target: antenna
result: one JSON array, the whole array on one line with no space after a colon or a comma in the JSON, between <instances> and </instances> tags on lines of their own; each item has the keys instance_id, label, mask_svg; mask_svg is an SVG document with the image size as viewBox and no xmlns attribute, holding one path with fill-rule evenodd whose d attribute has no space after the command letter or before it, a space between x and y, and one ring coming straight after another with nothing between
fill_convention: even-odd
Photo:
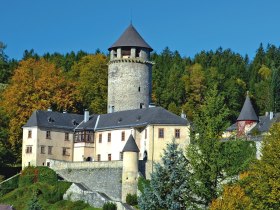
<instances>
[{"instance_id":1,"label":"antenna","mask_svg":"<svg viewBox=\"0 0 280 210\"><path fill-rule=\"evenodd\" d=\"M132 26L132 8L130 8L130 23Z\"/></svg>"}]
</instances>

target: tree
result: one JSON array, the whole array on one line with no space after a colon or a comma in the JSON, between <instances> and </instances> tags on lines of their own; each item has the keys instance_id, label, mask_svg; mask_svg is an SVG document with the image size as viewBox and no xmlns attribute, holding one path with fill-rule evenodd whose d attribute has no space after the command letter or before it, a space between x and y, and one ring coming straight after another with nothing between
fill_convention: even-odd
<instances>
[{"instance_id":1,"label":"tree","mask_svg":"<svg viewBox=\"0 0 280 210\"><path fill-rule=\"evenodd\" d=\"M140 209L147 210L166 209L175 210L182 209L186 209L186 205L188 205L189 186L188 185L188 176L189 172L186 170L188 162L184 155L182 150L177 148L178 146L173 139L172 143L168 144L166 149L164 151L162 158L162 164L156 163L155 167L155 171L152 173L151 178L150 185L145 187L143 193L139 199L139 205Z\"/></svg>"},{"instance_id":2,"label":"tree","mask_svg":"<svg viewBox=\"0 0 280 210\"><path fill-rule=\"evenodd\" d=\"M224 188L224 189L223 193L221 197L215 200L211 203L210 210L234 210L239 209L248 210L252 209L250 205L251 205L251 202L250 197L248 197L245 193L243 188L238 185L231 185L233 186L226 185Z\"/></svg>"},{"instance_id":3,"label":"tree","mask_svg":"<svg viewBox=\"0 0 280 210\"><path fill-rule=\"evenodd\" d=\"M0 83L7 83L11 75L11 72L9 67L8 58L4 51L6 47L6 45L0 41Z\"/></svg>"},{"instance_id":4,"label":"tree","mask_svg":"<svg viewBox=\"0 0 280 210\"><path fill-rule=\"evenodd\" d=\"M33 195L31 199L28 204L28 210L42 210L42 208L40 204L38 199L37 192L33 192Z\"/></svg>"},{"instance_id":5,"label":"tree","mask_svg":"<svg viewBox=\"0 0 280 210\"><path fill-rule=\"evenodd\" d=\"M244 181L243 185L247 194L251 198L253 205L253 209L280 209L280 146L280 123L275 123L270 130L268 135L264 138L263 143L261 150L262 155L260 160L256 160L251 166L248 173L248 177Z\"/></svg>"},{"instance_id":6,"label":"tree","mask_svg":"<svg viewBox=\"0 0 280 210\"><path fill-rule=\"evenodd\" d=\"M183 79L185 87L186 97L186 102L183 107L184 112L185 112L190 120L192 120L194 115L194 112L199 108L203 101L204 97L204 93L206 89L205 82L205 77L204 72L201 65L199 64L195 64L186 69L186 75L184 75Z\"/></svg>"},{"instance_id":7,"label":"tree","mask_svg":"<svg viewBox=\"0 0 280 210\"><path fill-rule=\"evenodd\" d=\"M76 104L80 101L75 87L77 83L73 82L67 81L60 69L56 68L54 64L50 63L43 59L39 59L37 60L32 58L20 62L19 66L15 71L10 84L3 92L2 97L1 105L9 118L9 141L12 146L20 161L22 131L21 127L26 123L34 110L38 110L51 108L55 111L61 111L66 110L74 112L76 111Z\"/></svg>"},{"instance_id":8,"label":"tree","mask_svg":"<svg viewBox=\"0 0 280 210\"><path fill-rule=\"evenodd\" d=\"M82 98L82 101L84 108L88 109L93 113L106 113L107 109L107 77L108 79L107 72L107 57L101 54L96 55L89 55L84 57L78 62L74 64L72 69L69 73L71 79L77 81L77 89Z\"/></svg>"},{"instance_id":9,"label":"tree","mask_svg":"<svg viewBox=\"0 0 280 210\"><path fill-rule=\"evenodd\" d=\"M206 96L205 100L194 120L194 128L195 130L191 138L191 144L187 149L187 157L190 163L189 166L189 170L191 173L189 182L193 197L193 206L199 207L203 206L205 209L210 204L212 200L218 197L219 188L221 181L225 180L225 175L223 172L223 162L220 155L221 147L221 143L220 141L221 135L227 125L228 110L224 104L224 98L220 95L219 95L216 87L212 88Z\"/></svg>"}]
</instances>

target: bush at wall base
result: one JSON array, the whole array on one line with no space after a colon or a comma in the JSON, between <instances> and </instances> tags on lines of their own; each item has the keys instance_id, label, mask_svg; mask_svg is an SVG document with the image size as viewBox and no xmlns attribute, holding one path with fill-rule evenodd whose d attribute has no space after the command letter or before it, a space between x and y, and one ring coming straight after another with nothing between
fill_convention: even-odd
<instances>
[{"instance_id":1,"label":"bush at wall base","mask_svg":"<svg viewBox=\"0 0 280 210\"><path fill-rule=\"evenodd\" d=\"M138 204L137 197L137 195L135 194L129 194L131 193L127 194L126 199L126 203L132 206L134 206Z\"/></svg>"},{"instance_id":2,"label":"bush at wall base","mask_svg":"<svg viewBox=\"0 0 280 210\"><path fill-rule=\"evenodd\" d=\"M116 204L109 202L108 202L104 204L102 208L104 210L117 210L117 208Z\"/></svg>"}]
</instances>

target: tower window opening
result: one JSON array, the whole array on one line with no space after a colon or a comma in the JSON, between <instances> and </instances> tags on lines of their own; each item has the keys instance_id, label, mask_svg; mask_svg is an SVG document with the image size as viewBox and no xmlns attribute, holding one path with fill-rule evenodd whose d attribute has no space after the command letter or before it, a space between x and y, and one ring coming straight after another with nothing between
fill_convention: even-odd
<instances>
[{"instance_id":1,"label":"tower window opening","mask_svg":"<svg viewBox=\"0 0 280 210\"><path fill-rule=\"evenodd\" d=\"M138 90L139 93L141 89L139 85Z\"/></svg>"},{"instance_id":2,"label":"tower window opening","mask_svg":"<svg viewBox=\"0 0 280 210\"><path fill-rule=\"evenodd\" d=\"M131 49L129 48L122 48L121 51L122 58L130 58L131 54Z\"/></svg>"},{"instance_id":3,"label":"tower window opening","mask_svg":"<svg viewBox=\"0 0 280 210\"><path fill-rule=\"evenodd\" d=\"M140 56L140 49L136 49L136 58L139 58Z\"/></svg>"}]
</instances>

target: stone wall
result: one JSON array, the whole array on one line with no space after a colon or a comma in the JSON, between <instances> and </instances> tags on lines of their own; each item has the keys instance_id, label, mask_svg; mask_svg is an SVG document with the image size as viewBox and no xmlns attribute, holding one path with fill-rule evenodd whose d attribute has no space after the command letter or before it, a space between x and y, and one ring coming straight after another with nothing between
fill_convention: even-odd
<instances>
[{"instance_id":1,"label":"stone wall","mask_svg":"<svg viewBox=\"0 0 280 210\"><path fill-rule=\"evenodd\" d=\"M151 93L151 71L152 64L148 63L137 61L133 59L121 59L109 62L108 73L108 113L112 112L112 106L114 106L114 111L118 111L136 109L140 109L140 103L144 104L142 108L146 108L149 106Z\"/></svg>"},{"instance_id":2,"label":"stone wall","mask_svg":"<svg viewBox=\"0 0 280 210\"><path fill-rule=\"evenodd\" d=\"M121 201L122 177L122 161L93 162L70 162L54 160L49 159L50 167L66 180L72 182L79 183L83 183L83 185L87 187L90 191L95 191L104 193L112 199L117 201Z\"/></svg>"}]
</instances>

